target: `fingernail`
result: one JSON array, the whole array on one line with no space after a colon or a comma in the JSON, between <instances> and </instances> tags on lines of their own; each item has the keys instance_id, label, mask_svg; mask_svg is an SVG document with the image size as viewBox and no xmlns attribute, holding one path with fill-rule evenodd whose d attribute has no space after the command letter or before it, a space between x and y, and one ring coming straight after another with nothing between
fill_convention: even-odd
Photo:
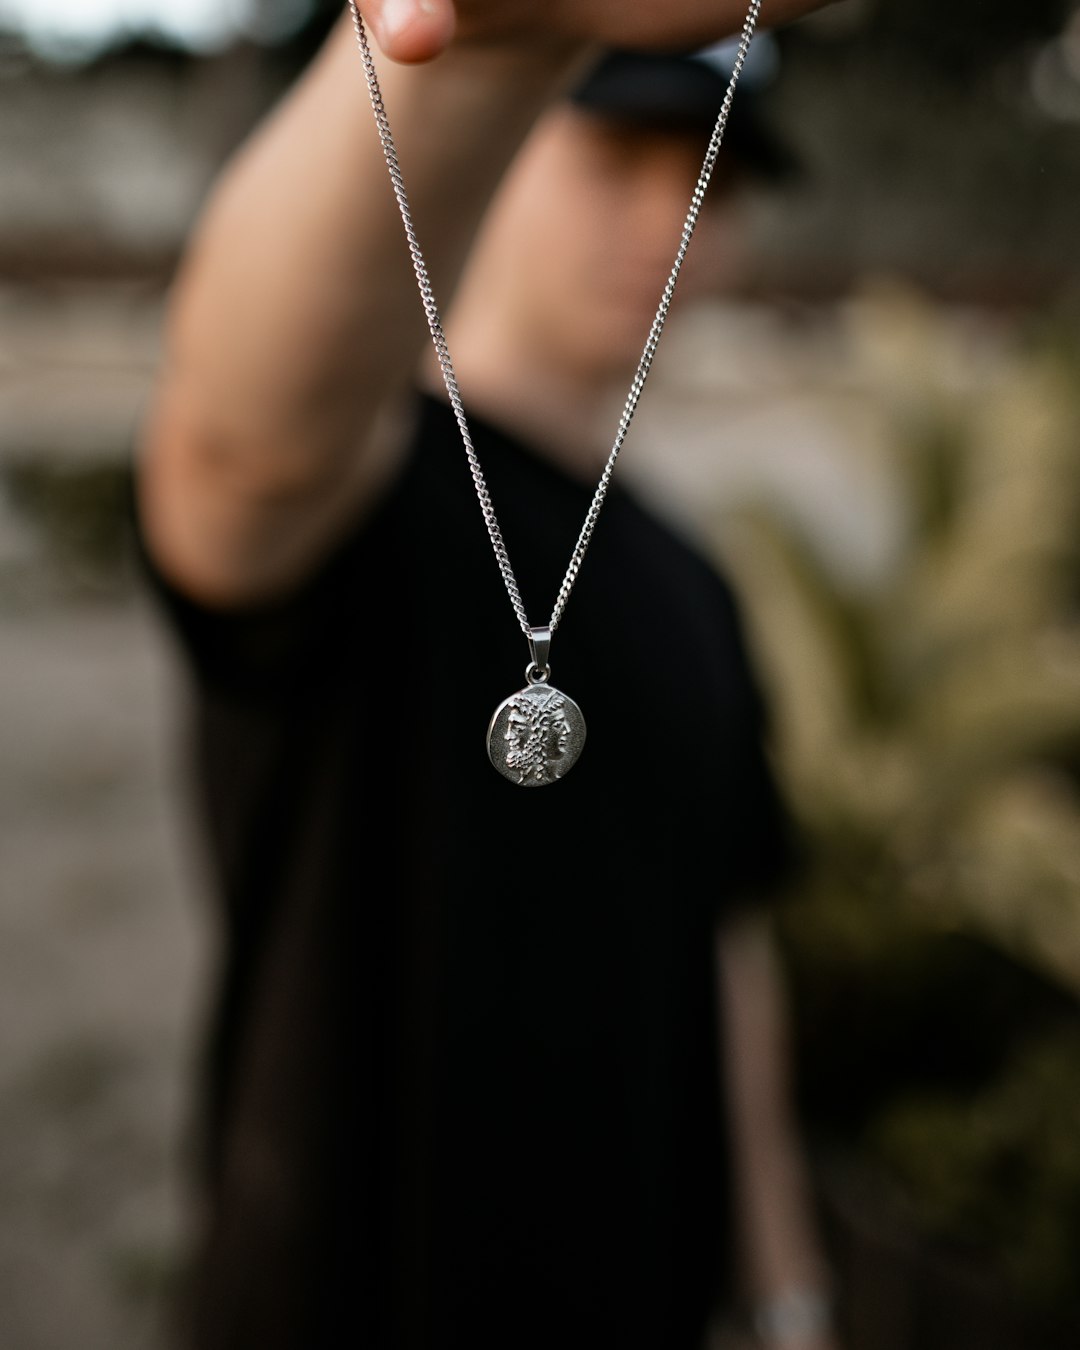
<instances>
[{"instance_id":1,"label":"fingernail","mask_svg":"<svg viewBox=\"0 0 1080 1350\"><path fill-rule=\"evenodd\" d=\"M384 0L381 11L379 26L384 39L391 39L405 29L416 16L417 0ZM426 5L431 0L421 0Z\"/></svg>"}]
</instances>

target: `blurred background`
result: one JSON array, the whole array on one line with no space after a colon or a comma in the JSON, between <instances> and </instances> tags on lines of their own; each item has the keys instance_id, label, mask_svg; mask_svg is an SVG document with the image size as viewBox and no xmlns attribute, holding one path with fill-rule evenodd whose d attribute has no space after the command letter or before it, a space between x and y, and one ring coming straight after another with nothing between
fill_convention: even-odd
<instances>
[{"instance_id":1,"label":"blurred background","mask_svg":"<svg viewBox=\"0 0 1080 1350\"><path fill-rule=\"evenodd\" d=\"M769 107L808 168L798 183L748 202L750 260L736 288L685 309L670 325L619 471L635 475L735 573L774 705L777 759L810 845L811 874L780 928L794 1006L799 1099L851 1350L1073 1350L1080 1341L1080 238L1080 7L1075 0L845 0L783 31ZM216 937L179 788L172 653L130 568L124 510L132 431L156 364L162 303L182 241L222 160L307 61L341 6L305 0L51 0L0 0L0 1277L0 1344L13 1350L159 1350L159 1314L184 1247L188 1088Z\"/></svg>"}]
</instances>

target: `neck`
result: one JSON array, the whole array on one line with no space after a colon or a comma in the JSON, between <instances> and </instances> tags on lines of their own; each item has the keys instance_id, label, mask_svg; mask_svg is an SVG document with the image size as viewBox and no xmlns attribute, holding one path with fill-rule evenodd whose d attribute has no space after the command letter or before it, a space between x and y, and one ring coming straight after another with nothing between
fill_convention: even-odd
<instances>
[{"instance_id":1,"label":"neck","mask_svg":"<svg viewBox=\"0 0 1080 1350\"><path fill-rule=\"evenodd\" d=\"M480 316L469 316L468 321L454 322L448 328L447 337L467 417L471 412L521 439L572 476L594 485L609 453L619 411L612 412L613 396L611 374L569 368L566 362L545 360L535 351L520 351L508 333L489 331ZM446 396L442 376L433 354L426 359L423 375L424 383L435 394Z\"/></svg>"}]
</instances>

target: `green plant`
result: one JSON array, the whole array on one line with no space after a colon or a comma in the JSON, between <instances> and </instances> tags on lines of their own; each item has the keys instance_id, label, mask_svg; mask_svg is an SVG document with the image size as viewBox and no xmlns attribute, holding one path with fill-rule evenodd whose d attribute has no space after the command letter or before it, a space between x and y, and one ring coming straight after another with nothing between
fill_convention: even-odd
<instances>
[{"instance_id":1,"label":"green plant","mask_svg":"<svg viewBox=\"0 0 1080 1350\"><path fill-rule=\"evenodd\" d=\"M812 860L803 891L784 912L780 928L796 1000L801 1098L808 1126L825 1146L883 1177L918 1237L939 1250L966 1254L1033 1312L1080 1320L1074 1269L1080 1238L1080 537L1080 362L1076 326L1056 319L1013 325L952 315L907 290L870 291L853 310L872 396L887 429L889 470L907 527L888 573L871 585L838 578L817 542L766 504L723 515L719 544L739 580L773 699L778 760Z\"/></svg>"}]
</instances>

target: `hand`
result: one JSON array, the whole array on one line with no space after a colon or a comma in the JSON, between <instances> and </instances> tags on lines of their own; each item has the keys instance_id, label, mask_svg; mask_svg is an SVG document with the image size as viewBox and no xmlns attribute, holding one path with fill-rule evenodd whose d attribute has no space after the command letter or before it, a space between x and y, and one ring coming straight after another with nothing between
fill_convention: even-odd
<instances>
[{"instance_id":1,"label":"hand","mask_svg":"<svg viewBox=\"0 0 1080 1350\"><path fill-rule=\"evenodd\" d=\"M472 42L542 37L636 47L698 47L737 33L746 14L748 0L357 0L359 10L386 56L403 64L427 61L443 52L456 36ZM787 22L833 2L829 0L764 0L760 21L763 27Z\"/></svg>"}]
</instances>

